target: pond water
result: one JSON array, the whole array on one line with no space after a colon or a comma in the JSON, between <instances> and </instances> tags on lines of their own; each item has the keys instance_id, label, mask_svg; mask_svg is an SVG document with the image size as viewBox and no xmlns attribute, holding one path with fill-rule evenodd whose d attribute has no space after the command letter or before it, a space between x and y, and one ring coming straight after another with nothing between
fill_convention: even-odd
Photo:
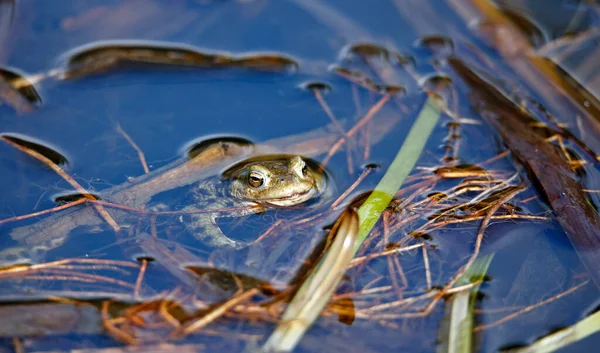
<instances>
[{"instance_id":1,"label":"pond water","mask_svg":"<svg viewBox=\"0 0 600 353\"><path fill-rule=\"evenodd\" d=\"M518 116L520 123L556 151L579 192L568 188L567 201L592 212L588 216L589 234L598 234L599 176L600 135L597 64L589 59L597 49L599 5L583 1L538 2L466 0L406 1L130 0L0 1L0 133L9 139L0 142L0 220L64 206L65 210L0 223L0 316L12 318L0 324L0 351L37 352L120 348L133 340L150 351L245 351L262 344L274 329L286 301L326 243L328 232L344 208L374 189L387 170L424 105L435 99L442 113L415 168L356 256L330 305L302 339L296 351L433 352L440 349L451 294L441 292L467 262L482 239L478 257L492 259L475 301L474 352L492 352L529 344L555 330L566 327L595 312L598 300L600 238L580 243L556 208L551 177L540 175L540 165L561 163L515 150L508 128L495 125L494 119ZM302 154L315 170L326 163L327 189L319 198L289 209L275 208L242 217L220 217L216 223L229 238L252 245L240 249L216 248L196 238L188 226L191 216L181 211L197 202L192 189L202 180L223 186L219 173L252 154ZM50 167L17 149L14 142L48 156L48 150L63 156L62 170L105 205L80 204L70 207L56 198L81 193ZM233 296L253 288L262 289L203 328L184 335L172 334ZM199 145L201 157L217 145L224 154L170 180L164 173L199 157L187 152ZM566 352L591 351L600 341L596 334L562 349ZM116 221L119 231L98 216L100 206ZM37 265L21 272L9 272L19 265ZM145 172L139 153L143 154L149 173Z\"/></svg>"}]
</instances>

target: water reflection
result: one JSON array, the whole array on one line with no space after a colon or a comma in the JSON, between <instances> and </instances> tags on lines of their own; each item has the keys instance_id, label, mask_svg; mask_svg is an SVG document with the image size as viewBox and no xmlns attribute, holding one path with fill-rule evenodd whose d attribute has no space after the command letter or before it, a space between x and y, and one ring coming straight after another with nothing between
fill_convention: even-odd
<instances>
[{"instance_id":1,"label":"water reflection","mask_svg":"<svg viewBox=\"0 0 600 353\"><path fill-rule=\"evenodd\" d=\"M494 127L482 120L480 85L468 85L467 71L455 65L458 60L483 77L486 84L508 93L496 113L515 103L525 130L544 139L563 156L588 190L595 190L594 134L572 109L561 110L566 96L538 94L551 85L538 86L512 70L509 59L522 64L522 56L504 57L482 44L479 30L459 18L468 2L407 2L398 7L354 1L337 4L298 2L183 1L174 5L163 1L51 2L20 1L6 55L8 65L52 78L55 58L73 48L80 48L63 62L67 77L101 76L93 80L34 80L38 75L19 75L44 92L44 104L21 117L9 109L3 110L4 131L57 162L61 159L42 147L56 145L69 154L69 172L99 199L122 228L118 233L106 226L90 205L79 204L59 212L1 223L0 249L46 247L43 262L10 273L0 270L0 294L4 301L56 297L90 301L98 324L106 314L114 325L86 336L86 345L115 347L129 338L146 338L160 351L159 339L169 339L169 331L214 314L215 320L185 338L191 347L213 350L242 351L247 340L266 338L285 305L284 295L292 291L329 241L323 231L346 205L359 205L377 185L428 97L442 97L444 113L415 169L359 252L330 306L302 342L302 351L336 350L353 351L434 351L448 283L480 245L480 255L496 252L482 289L476 335L484 352L545 335L552 326L569 325L597 298L597 290L584 282L589 274L583 267L521 164L508 154ZM240 251L211 249L187 233L181 209L187 205L192 188L244 159L276 153L304 155L326 165L338 190L315 208L273 209L261 214L218 222L231 237L258 242ZM8 145L0 148L3 201L0 206L3 220L51 208L79 197L44 169L27 167ZM50 332L48 337L27 337L27 351L86 348L75 330ZM511 11L531 22L520 27L535 45L549 33L543 20L513 6ZM119 122L151 165L149 174L143 176L137 151L113 129ZM581 2L569 15L577 39L593 16L570 16L592 6ZM593 68L592 36L573 55L586 60L585 68ZM331 71L298 71L298 62L332 64ZM568 61L561 49L544 51L566 68ZM13 87L11 93L31 104L36 95ZM577 289L538 307L539 299L571 289ZM171 69L185 65L207 68L200 79L188 69ZM587 98L579 101L590 113L595 101ZM259 74L262 70L296 73L292 75ZM420 10L403 13L409 4ZM514 318L503 323L501 319L515 312ZM184 268L199 269L199 277ZM33 303L24 312L37 312ZM528 307L528 313L512 311ZM177 151L187 141L196 141Z\"/></svg>"}]
</instances>

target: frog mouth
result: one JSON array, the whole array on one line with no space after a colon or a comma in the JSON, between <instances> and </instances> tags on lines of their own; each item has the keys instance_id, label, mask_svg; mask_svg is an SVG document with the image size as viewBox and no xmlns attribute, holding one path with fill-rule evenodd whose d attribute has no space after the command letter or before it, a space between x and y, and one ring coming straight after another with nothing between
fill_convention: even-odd
<instances>
[{"instance_id":1,"label":"frog mouth","mask_svg":"<svg viewBox=\"0 0 600 353\"><path fill-rule=\"evenodd\" d=\"M265 202L272 205L283 207L297 205L306 201L313 197L315 193L314 190L308 190L304 192L296 193L283 197L270 199Z\"/></svg>"}]
</instances>

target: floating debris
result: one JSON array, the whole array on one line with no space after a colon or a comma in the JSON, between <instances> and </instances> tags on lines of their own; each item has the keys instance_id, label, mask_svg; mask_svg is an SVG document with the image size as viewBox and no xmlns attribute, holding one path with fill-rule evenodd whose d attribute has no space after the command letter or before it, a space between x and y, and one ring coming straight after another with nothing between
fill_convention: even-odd
<instances>
[{"instance_id":1,"label":"floating debris","mask_svg":"<svg viewBox=\"0 0 600 353\"><path fill-rule=\"evenodd\" d=\"M419 81L420 86L427 91L437 92L441 89L445 90L451 86L453 82L451 78L445 74L437 72L438 73L434 73L427 75L423 76Z\"/></svg>"},{"instance_id":2,"label":"floating debris","mask_svg":"<svg viewBox=\"0 0 600 353\"><path fill-rule=\"evenodd\" d=\"M26 148L34 151L47 158L54 163L58 165L68 165L69 163L66 157L55 149L39 141L34 140L33 138L27 137L21 135L13 134L0 134L0 138L5 139L16 144Z\"/></svg>"},{"instance_id":3,"label":"floating debris","mask_svg":"<svg viewBox=\"0 0 600 353\"><path fill-rule=\"evenodd\" d=\"M451 55L454 51L455 45L453 40L445 35L438 34L436 35L430 35L424 36L418 39L414 44L417 47L421 47L426 48L437 54Z\"/></svg>"},{"instance_id":4,"label":"floating debris","mask_svg":"<svg viewBox=\"0 0 600 353\"><path fill-rule=\"evenodd\" d=\"M392 65L406 65L414 67L416 64L416 59L411 54L392 51L383 46L372 43L356 43L345 47L341 52L338 59L343 62L351 62L354 57L357 57L363 60L380 60Z\"/></svg>"},{"instance_id":5,"label":"floating debris","mask_svg":"<svg viewBox=\"0 0 600 353\"><path fill-rule=\"evenodd\" d=\"M465 63L456 57L448 61L470 86L473 92L475 108L486 121L498 131L505 145L528 172L556 215L559 222L595 284L600 288L600 216L587 199L582 186L574 176L568 161L557 151L560 151L538 135L526 124L532 117L511 101L499 90L482 78Z\"/></svg>"},{"instance_id":6,"label":"floating debris","mask_svg":"<svg viewBox=\"0 0 600 353\"><path fill-rule=\"evenodd\" d=\"M185 266L185 269L191 272L201 280L210 284L225 292L234 292L241 289L248 290L254 288L261 288L269 290L273 287L266 281L241 273L235 273L230 271L218 269L213 267L204 267L189 265L191 266Z\"/></svg>"},{"instance_id":7,"label":"floating debris","mask_svg":"<svg viewBox=\"0 0 600 353\"><path fill-rule=\"evenodd\" d=\"M446 167L440 167L434 171L435 174L444 178L454 178L477 177L490 177L490 174L483 168L479 166L471 164L461 164L456 166Z\"/></svg>"},{"instance_id":8,"label":"floating debris","mask_svg":"<svg viewBox=\"0 0 600 353\"><path fill-rule=\"evenodd\" d=\"M350 60L353 56L366 57L375 57L379 59L384 60L389 62L391 58L395 58L395 56L390 53L387 48L376 44L370 43L356 43L348 46L343 49L340 56L340 60Z\"/></svg>"},{"instance_id":9,"label":"floating debris","mask_svg":"<svg viewBox=\"0 0 600 353\"><path fill-rule=\"evenodd\" d=\"M379 84L369 77L360 71L356 70L352 70L341 66L334 65L329 68L339 75L356 84L369 90L379 93L398 94L402 94L406 92L406 89L403 87L395 85L389 85Z\"/></svg>"},{"instance_id":10,"label":"floating debris","mask_svg":"<svg viewBox=\"0 0 600 353\"><path fill-rule=\"evenodd\" d=\"M0 67L0 76L7 82L25 98L26 98L28 102L32 104L37 105L41 104L42 100L40 96L34 86L26 77L27 75L23 73L19 73L16 69L10 68L4 68Z\"/></svg>"},{"instance_id":11,"label":"floating debris","mask_svg":"<svg viewBox=\"0 0 600 353\"><path fill-rule=\"evenodd\" d=\"M319 81L308 81L299 85L300 88L305 90L315 92L313 91L318 91L324 94L325 93L329 93L333 90L332 89L331 85L325 82Z\"/></svg>"},{"instance_id":12,"label":"floating debris","mask_svg":"<svg viewBox=\"0 0 600 353\"><path fill-rule=\"evenodd\" d=\"M207 139L197 140L188 144L185 148L185 153L188 159L193 159L204 151L208 148L216 144L220 144L225 150L231 144L239 146L250 146L255 144L251 141L242 137L228 136L223 136L221 137L215 137Z\"/></svg>"},{"instance_id":13,"label":"floating debris","mask_svg":"<svg viewBox=\"0 0 600 353\"><path fill-rule=\"evenodd\" d=\"M18 114L27 113L33 111L37 105L41 104L41 98L34 86L29 80L25 78L27 75L12 68L6 68L0 67L0 102L3 102L11 106Z\"/></svg>"},{"instance_id":14,"label":"floating debris","mask_svg":"<svg viewBox=\"0 0 600 353\"><path fill-rule=\"evenodd\" d=\"M404 53L393 52L391 53L395 56L395 60L401 65L406 66L413 68L416 66L416 60L414 56L410 54L406 53Z\"/></svg>"},{"instance_id":15,"label":"floating debris","mask_svg":"<svg viewBox=\"0 0 600 353\"><path fill-rule=\"evenodd\" d=\"M79 193L68 193L59 195L53 197L53 201L58 204L64 204L73 202L77 201L81 199L87 199L98 200L102 199L97 195L92 193L85 194Z\"/></svg>"},{"instance_id":16,"label":"floating debris","mask_svg":"<svg viewBox=\"0 0 600 353\"><path fill-rule=\"evenodd\" d=\"M231 66L235 66L239 67L271 72L287 72L292 73L297 71L299 67L299 63L293 59L280 54L270 53L263 54L261 53L255 53L253 54L248 54L238 57L234 57L231 62Z\"/></svg>"},{"instance_id":17,"label":"floating debris","mask_svg":"<svg viewBox=\"0 0 600 353\"><path fill-rule=\"evenodd\" d=\"M221 68L240 67L262 71L279 72L295 72L300 65L296 60L280 54L272 53L259 53L234 56L219 52L210 52L193 46L176 43L152 41L101 41L77 48L66 54L64 61L66 62L62 78L67 79L93 75L128 66L140 67L144 65L178 67Z\"/></svg>"}]
</instances>

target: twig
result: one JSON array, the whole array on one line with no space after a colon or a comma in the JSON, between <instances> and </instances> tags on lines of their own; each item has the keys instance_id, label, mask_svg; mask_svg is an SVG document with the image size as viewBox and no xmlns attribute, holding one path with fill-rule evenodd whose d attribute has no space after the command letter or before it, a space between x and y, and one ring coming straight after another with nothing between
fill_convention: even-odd
<instances>
[{"instance_id":1,"label":"twig","mask_svg":"<svg viewBox=\"0 0 600 353\"><path fill-rule=\"evenodd\" d=\"M50 213L56 212L78 205L90 201L86 198L82 198L75 201L59 206L49 209L24 215L12 217L0 220L0 224L16 221L18 221L30 218L39 216Z\"/></svg>"},{"instance_id":2,"label":"twig","mask_svg":"<svg viewBox=\"0 0 600 353\"><path fill-rule=\"evenodd\" d=\"M426 246L427 245L423 244L422 249L424 262L426 277L427 289L431 291L432 286L432 282L431 277L429 262Z\"/></svg>"},{"instance_id":3,"label":"twig","mask_svg":"<svg viewBox=\"0 0 600 353\"><path fill-rule=\"evenodd\" d=\"M491 207L481 223L477 234L473 253L472 254L467 262L462 268L462 270L457 272L444 288L425 309L424 312L430 312L432 309L443 296L447 295L454 284L459 278L461 278L466 271L476 260L479 254L485 231L493 216L503 204L525 189L525 187L520 187L505 195L501 198Z\"/></svg>"},{"instance_id":4,"label":"twig","mask_svg":"<svg viewBox=\"0 0 600 353\"><path fill-rule=\"evenodd\" d=\"M561 298L571 293L585 285L590 281L588 280L567 290L540 302L530 306L528 306L514 313L508 315L498 320L488 324L477 326L473 329L474 332L486 330L503 324L523 314L538 308L551 302Z\"/></svg>"},{"instance_id":5,"label":"twig","mask_svg":"<svg viewBox=\"0 0 600 353\"><path fill-rule=\"evenodd\" d=\"M327 155L320 164L324 168L327 164L331 157L338 151L341 146L347 139L351 137L363 126L374 117L374 116L385 104L390 98L390 94L385 94L377 103L372 106L364 117L358 121L356 125L342 136L339 140L338 139L330 149Z\"/></svg>"},{"instance_id":6,"label":"twig","mask_svg":"<svg viewBox=\"0 0 600 353\"><path fill-rule=\"evenodd\" d=\"M95 200L95 197L93 196L84 188L61 168L55 163L46 157L36 151L20 145L3 136L1 138L7 143L23 152L40 161L46 165L54 171L78 191L84 197L90 200ZM113 229L117 233L120 229L119 225L116 222L101 205L94 204L93 206L100 215Z\"/></svg>"},{"instance_id":7,"label":"twig","mask_svg":"<svg viewBox=\"0 0 600 353\"><path fill-rule=\"evenodd\" d=\"M104 329L114 338L118 340L127 344L134 345L139 342L130 334L116 327L113 323L109 315L110 301L104 301L102 304L102 311L101 309L102 317L102 321Z\"/></svg>"},{"instance_id":8,"label":"twig","mask_svg":"<svg viewBox=\"0 0 600 353\"><path fill-rule=\"evenodd\" d=\"M134 292L134 297L139 300L139 296L142 283L145 273L147 268L148 260L144 258L141 259L141 264L138 276L136 282Z\"/></svg>"},{"instance_id":9,"label":"twig","mask_svg":"<svg viewBox=\"0 0 600 353\"><path fill-rule=\"evenodd\" d=\"M280 219L275 222L265 231L255 240L251 243L254 244L256 244L260 242L276 229L277 227L283 223L283 220Z\"/></svg>"},{"instance_id":10,"label":"twig","mask_svg":"<svg viewBox=\"0 0 600 353\"><path fill-rule=\"evenodd\" d=\"M139 147L133 140L122 128L119 123L117 123L116 128L117 133L121 134L127 141L136 151L137 153L145 173L145 174L149 174L149 169L146 160L145 155L141 149Z\"/></svg>"},{"instance_id":11,"label":"twig","mask_svg":"<svg viewBox=\"0 0 600 353\"><path fill-rule=\"evenodd\" d=\"M187 335L195 332L203 328L220 317L224 315L227 311L240 303L250 299L259 292L259 288L253 288L234 296L216 308L200 318L191 322L183 327L182 330L178 330L173 337L175 337L180 334Z\"/></svg>"},{"instance_id":12,"label":"twig","mask_svg":"<svg viewBox=\"0 0 600 353\"><path fill-rule=\"evenodd\" d=\"M334 209L353 191L370 173L372 169L373 168L365 168L354 183L331 204L330 209Z\"/></svg>"},{"instance_id":13,"label":"twig","mask_svg":"<svg viewBox=\"0 0 600 353\"><path fill-rule=\"evenodd\" d=\"M324 99L322 93L317 89L313 89L313 91L317 100L336 128L341 135L344 136L346 132L342 126L339 122L335 117L329 106ZM354 167L352 157L352 153L351 142L349 139L346 143L346 150L348 170L350 175L353 174Z\"/></svg>"},{"instance_id":14,"label":"twig","mask_svg":"<svg viewBox=\"0 0 600 353\"><path fill-rule=\"evenodd\" d=\"M409 246L395 249L388 250L378 253L354 258L351 262L348 268L354 267L366 261L369 261L378 257L391 255L411 250L416 249L423 246L423 243L413 245Z\"/></svg>"},{"instance_id":15,"label":"twig","mask_svg":"<svg viewBox=\"0 0 600 353\"><path fill-rule=\"evenodd\" d=\"M402 293L405 288L404 286L401 287L398 283L397 277L395 272L394 262L392 257L388 257L387 259L387 263L389 275L390 279L392 283L392 288L393 288L397 298L399 299L403 299L403 297Z\"/></svg>"},{"instance_id":16,"label":"twig","mask_svg":"<svg viewBox=\"0 0 600 353\"><path fill-rule=\"evenodd\" d=\"M75 258L73 259L65 259L47 263L33 265L19 266L12 266L4 268L0 268L0 276L7 276L14 273L29 272L34 272L61 266L72 263L90 264L111 265L127 267L133 267L137 268L140 266L131 262L116 260L88 259L79 259Z\"/></svg>"}]
</instances>

